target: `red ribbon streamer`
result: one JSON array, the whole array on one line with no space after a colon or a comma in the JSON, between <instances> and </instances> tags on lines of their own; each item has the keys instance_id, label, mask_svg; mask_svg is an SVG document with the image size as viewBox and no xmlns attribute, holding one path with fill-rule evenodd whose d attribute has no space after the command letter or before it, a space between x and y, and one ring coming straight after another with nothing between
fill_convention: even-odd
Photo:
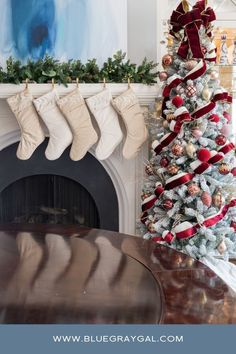
<instances>
[{"instance_id":1,"label":"red ribbon streamer","mask_svg":"<svg viewBox=\"0 0 236 354\"><path fill-rule=\"evenodd\" d=\"M184 83L185 83L189 80L194 80L201 76L206 72L207 68L205 61L203 61L202 64L203 64L199 69L194 71L194 70L186 75L183 79L178 77L177 77L168 85L166 85L163 91L163 97L169 97L170 94L172 89L176 88L179 84Z\"/></svg>"},{"instance_id":2,"label":"red ribbon streamer","mask_svg":"<svg viewBox=\"0 0 236 354\"><path fill-rule=\"evenodd\" d=\"M209 8L206 9L205 1L199 1L192 9L192 10L185 13L182 3L178 6L177 11L173 11L170 22L172 26L171 34L177 38L176 34L183 28L185 33L185 38L182 42L179 48L178 53L182 58L186 59L190 50L191 50L193 58L202 58L205 56L203 55L198 31L202 23L206 27L206 31L207 35L211 37L211 32L208 30L210 22L215 21L215 15L213 9Z\"/></svg>"},{"instance_id":3,"label":"red ribbon streamer","mask_svg":"<svg viewBox=\"0 0 236 354\"><path fill-rule=\"evenodd\" d=\"M201 227L202 226L204 226L208 228L213 226L220 222L226 215L229 209L236 206L236 198L229 203L229 204L224 206L220 213L212 217L207 219L201 224L197 224L187 229L180 232L176 232L175 234L177 239L188 239L194 236Z\"/></svg>"},{"instance_id":4,"label":"red ribbon streamer","mask_svg":"<svg viewBox=\"0 0 236 354\"><path fill-rule=\"evenodd\" d=\"M166 184L165 189L166 190L170 190L180 186L187 183L192 180L195 175L191 173L186 173L185 175L180 177L181 178L176 178L176 179Z\"/></svg>"}]
</instances>

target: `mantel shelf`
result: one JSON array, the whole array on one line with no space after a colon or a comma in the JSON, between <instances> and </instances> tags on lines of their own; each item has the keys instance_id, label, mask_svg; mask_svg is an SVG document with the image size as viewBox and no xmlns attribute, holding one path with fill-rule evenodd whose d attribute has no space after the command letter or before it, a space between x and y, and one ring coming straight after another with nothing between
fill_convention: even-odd
<instances>
[{"instance_id":1,"label":"mantel shelf","mask_svg":"<svg viewBox=\"0 0 236 354\"><path fill-rule=\"evenodd\" d=\"M158 84L150 86L141 84L131 84L132 88L139 99L141 105L148 105L154 101L158 96L162 90ZM12 84L0 84L0 99L5 99L17 93L21 92L25 88L25 84L16 85ZM81 94L85 99L100 92L103 88L103 84L80 84L79 86ZM52 84L29 84L29 89L34 97L38 97L48 92L52 89ZM114 98L119 95L129 88L127 84L112 84L106 84L106 86L110 91ZM67 94L71 91L76 88L76 84L68 84L68 86L60 85L55 85L55 88L60 96L63 96Z\"/></svg>"}]
</instances>

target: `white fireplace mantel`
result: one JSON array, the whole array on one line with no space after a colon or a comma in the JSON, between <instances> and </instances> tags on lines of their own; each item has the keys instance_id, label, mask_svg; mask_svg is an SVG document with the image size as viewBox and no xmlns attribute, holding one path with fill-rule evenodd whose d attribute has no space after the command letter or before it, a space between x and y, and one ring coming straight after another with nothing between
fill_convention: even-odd
<instances>
[{"instance_id":1,"label":"white fireplace mantel","mask_svg":"<svg viewBox=\"0 0 236 354\"><path fill-rule=\"evenodd\" d=\"M122 148L124 141L109 158L101 163L108 173L115 187L118 199L119 207L119 231L129 234L136 234L136 222L140 213L140 196L143 183L144 171L144 166L147 160L148 152L148 143L144 145L137 157L137 158L128 161L123 158L122 153ZM20 140L20 130L17 121L7 105L6 98L7 98L25 89L25 84L18 85L10 84L0 84L0 151ZM142 107L147 107L157 98L160 93L160 87L157 85L150 86L139 84L130 84L136 94ZM83 97L87 98L100 92L103 88L103 84L80 84L80 91ZM38 97L52 90L52 84L29 84L29 89L34 97ZM107 84L106 87L110 90L113 97L115 97L127 90L128 84ZM75 88L76 84L69 84L68 87L61 85L54 85L60 96L65 95ZM94 155L94 149L90 149L90 153ZM104 188L104 198L107 197ZM1 168L4 168L2 164Z\"/></svg>"}]
</instances>

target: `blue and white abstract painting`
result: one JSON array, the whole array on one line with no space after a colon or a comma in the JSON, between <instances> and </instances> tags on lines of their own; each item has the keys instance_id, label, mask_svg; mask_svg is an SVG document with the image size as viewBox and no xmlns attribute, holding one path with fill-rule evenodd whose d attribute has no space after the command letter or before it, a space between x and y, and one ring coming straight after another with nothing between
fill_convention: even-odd
<instances>
[{"instance_id":1,"label":"blue and white abstract painting","mask_svg":"<svg viewBox=\"0 0 236 354\"><path fill-rule=\"evenodd\" d=\"M61 60L74 59L81 59L83 62L90 58L97 58L100 64L119 49L127 51L127 0L26 0L0 0L0 34L0 63L3 64L7 58L11 55L15 58L25 61L29 58L36 60L43 57L46 53Z\"/></svg>"}]
</instances>

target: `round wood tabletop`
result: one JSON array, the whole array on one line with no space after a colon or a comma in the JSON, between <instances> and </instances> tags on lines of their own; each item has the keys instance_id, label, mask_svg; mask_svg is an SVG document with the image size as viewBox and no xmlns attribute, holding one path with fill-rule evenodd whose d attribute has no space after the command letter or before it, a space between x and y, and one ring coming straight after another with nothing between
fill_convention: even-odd
<instances>
[{"instance_id":1,"label":"round wood tabletop","mask_svg":"<svg viewBox=\"0 0 236 354\"><path fill-rule=\"evenodd\" d=\"M110 324L198 324L202 323L217 324L236 323L236 294L213 272L203 264L183 254L166 247L140 238L119 233L93 229L83 229L76 226L44 225L12 225L0 226L0 323L45 324L95 324L99 323Z\"/></svg>"}]
</instances>

